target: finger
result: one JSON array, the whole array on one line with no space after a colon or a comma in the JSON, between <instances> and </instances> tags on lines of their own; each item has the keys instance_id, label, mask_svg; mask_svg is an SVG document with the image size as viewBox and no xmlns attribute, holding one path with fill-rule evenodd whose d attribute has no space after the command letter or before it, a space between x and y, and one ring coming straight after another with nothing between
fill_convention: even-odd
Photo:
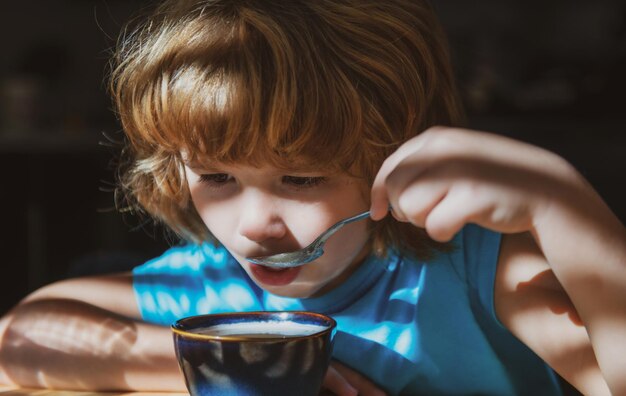
<instances>
[{"instance_id":1,"label":"finger","mask_svg":"<svg viewBox=\"0 0 626 396\"><path fill-rule=\"evenodd\" d=\"M342 364L335 362L334 366L339 373L354 387L358 390L358 396L384 396L387 394L370 380L361 374L354 370Z\"/></svg>"},{"instance_id":2,"label":"finger","mask_svg":"<svg viewBox=\"0 0 626 396\"><path fill-rule=\"evenodd\" d=\"M396 159L392 155L386 159L376 176L371 189L371 198L370 215L373 220L380 220L386 216L388 210L389 204L386 182L386 179L388 175L395 166Z\"/></svg>"},{"instance_id":3,"label":"finger","mask_svg":"<svg viewBox=\"0 0 626 396\"><path fill-rule=\"evenodd\" d=\"M398 221L407 222L411 221L411 217L414 207L419 206L421 201L427 203L433 201L428 199L429 193L424 201L418 200L419 196L414 193L409 192L410 197L404 196L408 191L419 186L424 186L424 191L428 191L428 187L433 181L438 179L435 173L441 173L434 169L430 168L429 160L421 154L413 154L403 159L389 175L386 181L387 194L390 204L393 208L392 214Z\"/></svg>"},{"instance_id":4,"label":"finger","mask_svg":"<svg viewBox=\"0 0 626 396\"><path fill-rule=\"evenodd\" d=\"M329 367L325 376L323 385L325 389L329 390L334 394L338 396L358 396L358 390L352 386L348 380L341 375L333 366L337 363L333 363Z\"/></svg>"},{"instance_id":5,"label":"finger","mask_svg":"<svg viewBox=\"0 0 626 396\"><path fill-rule=\"evenodd\" d=\"M385 214L387 210L391 207L393 216L400 221L407 221L401 210L397 206L399 197L405 186L418 176L419 165L413 155L408 157L403 157L398 163L396 158L390 158L393 162L393 168L391 171L381 168L381 172L388 173L385 178L384 182L380 182L381 184L375 184L372 189L372 206L376 211L372 217L376 220L379 212ZM386 204L386 209L380 206Z\"/></svg>"},{"instance_id":6,"label":"finger","mask_svg":"<svg viewBox=\"0 0 626 396\"><path fill-rule=\"evenodd\" d=\"M425 228L430 237L439 242L446 242L451 240L467 223L471 222L473 218L479 217L481 213L487 210L484 203L470 192L464 191L459 192L457 188L457 191L452 190L437 204L427 216L425 224Z\"/></svg>"},{"instance_id":7,"label":"finger","mask_svg":"<svg viewBox=\"0 0 626 396\"><path fill-rule=\"evenodd\" d=\"M402 191L394 206L399 214L394 216L400 217L401 216L407 221L420 228L425 228L426 219L435 206L438 205L448 192L449 184L444 180L436 178L427 178L416 183L411 183Z\"/></svg>"},{"instance_id":8,"label":"finger","mask_svg":"<svg viewBox=\"0 0 626 396\"><path fill-rule=\"evenodd\" d=\"M387 178L405 158L414 153L422 147L424 138L421 135L409 140L403 144L392 154L384 161L375 178L372 186L371 195L371 205L370 209L372 219L379 220L385 217L389 208L389 203L386 185Z\"/></svg>"}]
</instances>

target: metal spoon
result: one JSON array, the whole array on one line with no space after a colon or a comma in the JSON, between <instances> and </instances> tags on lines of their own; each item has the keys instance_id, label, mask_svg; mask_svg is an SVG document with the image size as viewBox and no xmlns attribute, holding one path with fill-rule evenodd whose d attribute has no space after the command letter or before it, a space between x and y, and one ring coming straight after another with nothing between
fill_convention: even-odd
<instances>
[{"instance_id":1,"label":"metal spoon","mask_svg":"<svg viewBox=\"0 0 626 396\"><path fill-rule=\"evenodd\" d=\"M313 261L321 256L324 252L323 247L328 238L346 224L367 218L371 212L367 211L362 213L340 221L333 225L325 231L306 247L296 251L266 256L247 257L246 259L252 263L274 268L290 268L303 265Z\"/></svg>"}]
</instances>

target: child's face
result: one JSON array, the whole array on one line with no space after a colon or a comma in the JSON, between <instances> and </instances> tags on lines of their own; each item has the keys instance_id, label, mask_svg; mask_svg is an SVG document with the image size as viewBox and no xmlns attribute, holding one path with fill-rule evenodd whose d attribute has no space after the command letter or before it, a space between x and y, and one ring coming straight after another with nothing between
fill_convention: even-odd
<instances>
[{"instance_id":1,"label":"child's face","mask_svg":"<svg viewBox=\"0 0 626 396\"><path fill-rule=\"evenodd\" d=\"M338 285L354 270L365 257L369 251L367 221L356 222L345 226L330 238L325 247L325 254L310 264L296 268L284 270L273 270L247 262L246 257L266 255L297 250L309 244L322 232L338 221L368 209L362 182L345 174L317 173L282 170L271 166L256 167L212 164L212 169L188 164L186 168L187 178L193 202L203 221L211 232L233 255L252 279L262 288L274 294L291 297L308 297L320 294Z\"/></svg>"}]
</instances>

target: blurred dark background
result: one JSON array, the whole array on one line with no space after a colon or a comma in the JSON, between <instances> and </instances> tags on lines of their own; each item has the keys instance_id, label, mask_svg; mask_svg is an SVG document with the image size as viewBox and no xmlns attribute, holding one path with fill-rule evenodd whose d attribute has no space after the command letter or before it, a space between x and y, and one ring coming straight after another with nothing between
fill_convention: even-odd
<instances>
[{"instance_id":1,"label":"blurred dark background","mask_svg":"<svg viewBox=\"0 0 626 396\"><path fill-rule=\"evenodd\" d=\"M130 268L157 254L169 246L162 229L142 224L141 219L122 215L114 209L113 191L115 147L99 144L108 141L104 134L119 141L119 127L113 114L104 83L109 53L124 22L150 3L144 0L15 0L4 2L0 18L2 53L0 60L0 154L2 226L0 245L4 256L0 278L0 313L4 312L30 291L54 280L87 272ZM626 193L624 188L626 165L626 4L623 0L497 1L434 0L434 4L448 32L459 83L473 127L504 134L548 148L567 158L590 180L622 220L626 220Z\"/></svg>"}]
</instances>

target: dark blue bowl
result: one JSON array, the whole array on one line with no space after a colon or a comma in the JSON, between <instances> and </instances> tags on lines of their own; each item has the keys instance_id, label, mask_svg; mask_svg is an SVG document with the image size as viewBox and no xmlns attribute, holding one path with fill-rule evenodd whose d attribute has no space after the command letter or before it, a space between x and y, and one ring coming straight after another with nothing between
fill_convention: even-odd
<instances>
[{"instance_id":1,"label":"dark blue bowl","mask_svg":"<svg viewBox=\"0 0 626 396\"><path fill-rule=\"evenodd\" d=\"M202 395L295 395L302 396L318 394L330 361L337 323L331 318L317 313L297 311L293 312L251 312L204 315L179 319L172 327L177 358L184 375L188 390L193 396ZM262 326L267 329L260 334L247 328L251 322L263 322ZM300 333L300 329L289 334L288 327L306 327L304 334ZM223 328L239 326L235 335Z\"/></svg>"}]
</instances>

